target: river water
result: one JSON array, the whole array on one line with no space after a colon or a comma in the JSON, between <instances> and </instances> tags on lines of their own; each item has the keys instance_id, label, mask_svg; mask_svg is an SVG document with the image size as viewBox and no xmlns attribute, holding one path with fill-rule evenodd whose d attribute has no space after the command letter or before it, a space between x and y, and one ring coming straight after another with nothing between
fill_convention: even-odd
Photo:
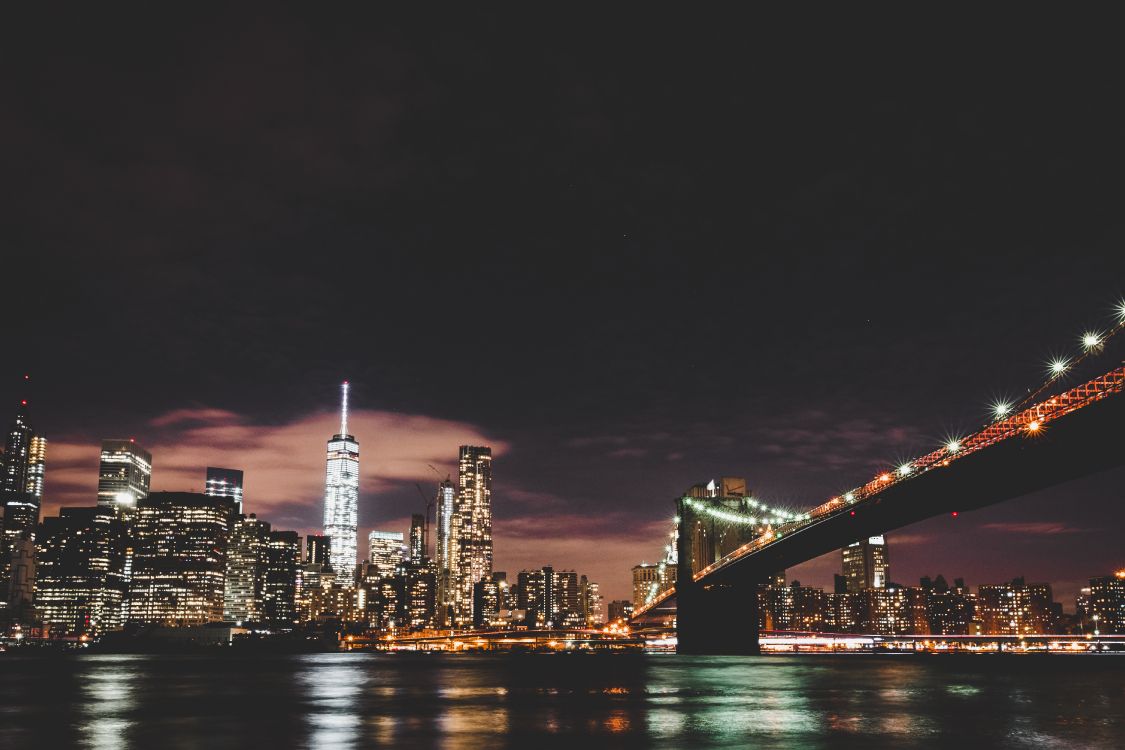
<instances>
[{"instance_id":1,"label":"river water","mask_svg":"<svg viewBox=\"0 0 1125 750\"><path fill-rule=\"evenodd\" d=\"M852 656L684 657L672 655L394 655L363 653L334 653L291 656L183 656L83 655L0 658L0 748L181 748L516 747L525 749L613 747L910 748L1125 748L1125 656Z\"/></svg>"}]
</instances>

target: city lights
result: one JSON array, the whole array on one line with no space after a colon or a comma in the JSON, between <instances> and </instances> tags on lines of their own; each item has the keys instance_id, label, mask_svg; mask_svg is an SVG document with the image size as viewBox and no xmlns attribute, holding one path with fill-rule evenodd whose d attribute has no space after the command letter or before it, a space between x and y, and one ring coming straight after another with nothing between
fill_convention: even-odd
<instances>
[{"instance_id":1,"label":"city lights","mask_svg":"<svg viewBox=\"0 0 1125 750\"><path fill-rule=\"evenodd\" d=\"M955 453L961 450L961 444L959 440L953 439L946 443L946 450L950 453Z\"/></svg>"},{"instance_id":2,"label":"city lights","mask_svg":"<svg viewBox=\"0 0 1125 750\"><path fill-rule=\"evenodd\" d=\"M1050 361L1049 368L1052 375L1057 376L1063 374L1068 368L1069 364L1067 360L1057 358Z\"/></svg>"},{"instance_id":3,"label":"city lights","mask_svg":"<svg viewBox=\"0 0 1125 750\"><path fill-rule=\"evenodd\" d=\"M1009 414L1013 408L1011 403L1006 401L997 401L993 403L992 408L993 413L996 418L1001 418Z\"/></svg>"},{"instance_id":4,"label":"city lights","mask_svg":"<svg viewBox=\"0 0 1125 750\"><path fill-rule=\"evenodd\" d=\"M1086 332L1082 337L1082 343L1086 350L1091 350L1096 348L1102 344L1102 339L1100 334L1096 332Z\"/></svg>"}]
</instances>

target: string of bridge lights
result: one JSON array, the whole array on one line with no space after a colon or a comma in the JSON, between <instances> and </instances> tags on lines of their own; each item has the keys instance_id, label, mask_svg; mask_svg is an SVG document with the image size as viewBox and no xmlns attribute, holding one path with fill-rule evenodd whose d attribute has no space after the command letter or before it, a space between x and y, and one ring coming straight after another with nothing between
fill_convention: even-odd
<instances>
[{"instance_id":1,"label":"string of bridge lights","mask_svg":"<svg viewBox=\"0 0 1125 750\"><path fill-rule=\"evenodd\" d=\"M893 471L883 472L866 485L835 496L811 512L797 513L770 507L755 498L743 498L749 506L761 511L761 515L748 515L713 506L696 498L683 497L684 504L693 511L727 523L767 527L758 540L781 537L781 529L773 530L772 525L798 524L838 508L843 504L853 504L867 494L866 488L873 486L880 487L902 480L916 472L915 459L904 463ZM1088 359L1103 352L1107 343L1125 328L1125 299L1115 307L1116 323L1108 331L1088 330L1079 338L1083 350L1071 358L1054 357L1047 364L1047 376L1043 383L1017 402L998 400L991 403L993 419L984 425L983 430L999 423L1020 411L1024 406L1038 398L1043 392L1057 384L1064 375ZM965 438L952 437L948 440L939 452L943 451L951 457L961 452ZM1041 428L1040 421L1032 420L1024 428L1031 434L1037 433ZM681 519L677 516L673 521L678 525Z\"/></svg>"}]
</instances>

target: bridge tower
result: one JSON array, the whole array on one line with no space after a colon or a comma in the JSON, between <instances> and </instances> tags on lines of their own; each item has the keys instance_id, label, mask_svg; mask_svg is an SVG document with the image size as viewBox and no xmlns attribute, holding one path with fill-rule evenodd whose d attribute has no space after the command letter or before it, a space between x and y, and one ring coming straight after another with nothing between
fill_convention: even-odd
<instances>
[{"instance_id":1,"label":"bridge tower","mask_svg":"<svg viewBox=\"0 0 1125 750\"><path fill-rule=\"evenodd\" d=\"M758 584L766 581L749 580L696 582L695 575L764 532L764 525L752 524L747 520L766 521L755 517L754 503L743 478L724 476L720 482L694 486L676 502L678 520L676 598L678 652L686 654L759 654Z\"/></svg>"}]
</instances>

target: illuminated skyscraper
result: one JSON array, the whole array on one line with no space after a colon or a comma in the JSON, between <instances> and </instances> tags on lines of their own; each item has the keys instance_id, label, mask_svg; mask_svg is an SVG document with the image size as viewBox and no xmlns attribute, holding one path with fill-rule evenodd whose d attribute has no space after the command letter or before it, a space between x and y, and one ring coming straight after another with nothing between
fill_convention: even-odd
<instances>
[{"instance_id":1,"label":"illuminated skyscraper","mask_svg":"<svg viewBox=\"0 0 1125 750\"><path fill-rule=\"evenodd\" d=\"M459 557L458 532L460 528L460 521L455 516L456 497L453 483L448 478L439 484L436 502L436 524L437 528L435 550L435 555L437 582L437 617L439 626L448 624L455 599L456 588L452 582L456 580Z\"/></svg>"},{"instance_id":2,"label":"illuminated skyscraper","mask_svg":"<svg viewBox=\"0 0 1125 750\"><path fill-rule=\"evenodd\" d=\"M27 491L28 470L31 451L31 445L34 435L28 412L27 401L23 399L18 407L15 419L7 433L2 461L2 474L0 474L0 491L5 497L15 494L21 494Z\"/></svg>"},{"instance_id":3,"label":"illuminated skyscraper","mask_svg":"<svg viewBox=\"0 0 1125 750\"><path fill-rule=\"evenodd\" d=\"M402 532L376 531L369 532L369 562L376 569L378 577L383 578L393 576L398 573L404 562L404 536Z\"/></svg>"},{"instance_id":4,"label":"illuminated skyscraper","mask_svg":"<svg viewBox=\"0 0 1125 750\"><path fill-rule=\"evenodd\" d=\"M491 577L493 565L491 496L491 447L461 446L459 456L459 484L456 513L460 522L458 551L459 563L456 583L455 623L459 625L468 625L472 623L473 584Z\"/></svg>"},{"instance_id":5,"label":"illuminated skyscraper","mask_svg":"<svg viewBox=\"0 0 1125 750\"><path fill-rule=\"evenodd\" d=\"M205 494L210 496L229 497L235 500L237 513L242 513L243 493L243 472L239 470L213 467L206 467L206 475Z\"/></svg>"},{"instance_id":6,"label":"illuminated skyscraper","mask_svg":"<svg viewBox=\"0 0 1125 750\"><path fill-rule=\"evenodd\" d=\"M128 516L135 511L138 501L148 497L152 467L152 455L132 440L107 439L102 441L98 487L98 505L104 507L112 507Z\"/></svg>"},{"instance_id":7,"label":"illuminated skyscraper","mask_svg":"<svg viewBox=\"0 0 1125 750\"><path fill-rule=\"evenodd\" d=\"M35 435L28 415L27 400L20 402L15 419L6 436L4 453L0 461L0 501L2 512L5 547L1 567L6 567L6 551L16 539L25 533L33 534L39 519L39 505L42 493L46 440Z\"/></svg>"},{"instance_id":8,"label":"illuminated skyscraper","mask_svg":"<svg viewBox=\"0 0 1125 750\"><path fill-rule=\"evenodd\" d=\"M886 540L884 536L873 536L868 539L855 542L842 549L842 565L848 593L856 593L868 589L881 589L886 587L888 581L889 569Z\"/></svg>"},{"instance_id":9,"label":"illuminated skyscraper","mask_svg":"<svg viewBox=\"0 0 1125 750\"><path fill-rule=\"evenodd\" d=\"M135 555L132 564L132 584L129 591L129 619L140 623L159 624L196 625L222 620L230 528L235 517L233 499L186 492L156 492L138 502L132 524Z\"/></svg>"},{"instance_id":10,"label":"illuminated skyscraper","mask_svg":"<svg viewBox=\"0 0 1125 750\"><path fill-rule=\"evenodd\" d=\"M358 522L357 513L359 486L359 443L347 432L348 384L346 380L342 385L342 399L340 432L328 440L324 516L324 531L330 542L329 558L338 582L348 586L352 585L357 559L357 536Z\"/></svg>"},{"instance_id":11,"label":"illuminated skyscraper","mask_svg":"<svg viewBox=\"0 0 1125 750\"><path fill-rule=\"evenodd\" d=\"M124 624L127 587L125 576L126 544L126 525L112 510L100 507L61 508L59 516L44 518L41 528L42 532L37 542L37 564L35 602L39 615L54 635L100 634L121 628Z\"/></svg>"}]
</instances>

